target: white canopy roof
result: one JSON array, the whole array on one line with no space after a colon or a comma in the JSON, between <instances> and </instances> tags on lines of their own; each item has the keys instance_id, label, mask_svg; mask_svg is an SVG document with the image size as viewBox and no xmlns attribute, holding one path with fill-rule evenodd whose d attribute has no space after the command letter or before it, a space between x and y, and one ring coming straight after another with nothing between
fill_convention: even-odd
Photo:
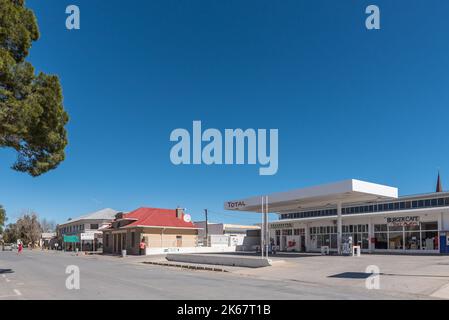
<instances>
[{"instance_id":1,"label":"white canopy roof","mask_svg":"<svg viewBox=\"0 0 449 320\"><path fill-rule=\"evenodd\" d=\"M353 179L340 182L283 192L268 194L268 206L269 212L294 211L302 211L307 209L328 206L326 205L334 206L338 203L344 204L382 200L395 199L398 197L398 189L393 187ZM256 212L261 212L261 196L263 195L244 199L228 201L224 203L225 210L232 210Z\"/></svg>"}]
</instances>

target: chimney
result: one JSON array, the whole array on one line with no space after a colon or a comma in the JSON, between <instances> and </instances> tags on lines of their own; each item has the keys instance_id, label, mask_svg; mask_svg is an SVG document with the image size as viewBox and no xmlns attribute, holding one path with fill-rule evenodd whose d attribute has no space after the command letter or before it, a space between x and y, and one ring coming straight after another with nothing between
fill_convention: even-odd
<instances>
[{"instance_id":1,"label":"chimney","mask_svg":"<svg viewBox=\"0 0 449 320\"><path fill-rule=\"evenodd\" d=\"M183 218L184 213L184 209L178 207L177 209L176 207L176 216L177 218L182 220Z\"/></svg>"}]
</instances>

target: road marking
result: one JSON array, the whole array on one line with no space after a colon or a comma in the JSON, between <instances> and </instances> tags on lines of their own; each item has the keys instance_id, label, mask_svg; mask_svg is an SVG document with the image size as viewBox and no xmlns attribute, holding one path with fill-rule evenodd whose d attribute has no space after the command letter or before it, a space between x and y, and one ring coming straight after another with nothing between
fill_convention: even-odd
<instances>
[{"instance_id":1,"label":"road marking","mask_svg":"<svg viewBox=\"0 0 449 320\"><path fill-rule=\"evenodd\" d=\"M14 292L17 296L21 296L22 295L20 291L16 289L13 290Z\"/></svg>"},{"instance_id":2,"label":"road marking","mask_svg":"<svg viewBox=\"0 0 449 320\"><path fill-rule=\"evenodd\" d=\"M6 282L10 282L11 280L7 278L5 278Z\"/></svg>"}]
</instances>

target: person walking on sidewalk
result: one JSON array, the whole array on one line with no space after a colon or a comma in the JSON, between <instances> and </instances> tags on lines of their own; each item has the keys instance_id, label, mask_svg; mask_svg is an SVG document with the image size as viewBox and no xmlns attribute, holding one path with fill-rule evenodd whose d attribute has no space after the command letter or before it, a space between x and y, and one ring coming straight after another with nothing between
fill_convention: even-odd
<instances>
[{"instance_id":1,"label":"person walking on sidewalk","mask_svg":"<svg viewBox=\"0 0 449 320\"><path fill-rule=\"evenodd\" d=\"M146 254L145 250L146 252L145 248L146 250L145 238L142 238L142 239L139 245L139 253L140 255L144 255Z\"/></svg>"},{"instance_id":2,"label":"person walking on sidewalk","mask_svg":"<svg viewBox=\"0 0 449 320\"><path fill-rule=\"evenodd\" d=\"M23 249L23 245L22 242L19 242L18 246L18 250L17 254L20 254L21 253Z\"/></svg>"}]
</instances>

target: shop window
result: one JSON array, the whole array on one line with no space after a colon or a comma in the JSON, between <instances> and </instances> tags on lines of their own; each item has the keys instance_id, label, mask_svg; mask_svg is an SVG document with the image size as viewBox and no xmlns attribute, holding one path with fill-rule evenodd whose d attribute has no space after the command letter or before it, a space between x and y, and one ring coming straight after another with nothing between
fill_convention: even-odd
<instances>
[{"instance_id":1,"label":"shop window","mask_svg":"<svg viewBox=\"0 0 449 320\"><path fill-rule=\"evenodd\" d=\"M131 232L131 247L134 247L136 245L135 236L135 232Z\"/></svg>"},{"instance_id":2,"label":"shop window","mask_svg":"<svg viewBox=\"0 0 449 320\"><path fill-rule=\"evenodd\" d=\"M380 232L385 231L386 233L387 229L387 225L385 224L375 224L374 227L374 232Z\"/></svg>"},{"instance_id":3,"label":"shop window","mask_svg":"<svg viewBox=\"0 0 449 320\"><path fill-rule=\"evenodd\" d=\"M388 245L387 241L388 237L387 238L387 233L375 233L375 249L388 249Z\"/></svg>"},{"instance_id":4,"label":"shop window","mask_svg":"<svg viewBox=\"0 0 449 320\"><path fill-rule=\"evenodd\" d=\"M323 244L322 237L322 235L317 235L316 238L317 248L320 249Z\"/></svg>"},{"instance_id":5,"label":"shop window","mask_svg":"<svg viewBox=\"0 0 449 320\"><path fill-rule=\"evenodd\" d=\"M421 230L429 230L438 231L438 222L434 221L436 222L421 222Z\"/></svg>"},{"instance_id":6,"label":"shop window","mask_svg":"<svg viewBox=\"0 0 449 320\"><path fill-rule=\"evenodd\" d=\"M363 233L362 236L362 249L368 249L369 243L368 238L369 240L368 233Z\"/></svg>"},{"instance_id":7,"label":"shop window","mask_svg":"<svg viewBox=\"0 0 449 320\"><path fill-rule=\"evenodd\" d=\"M322 236L322 245L327 246L331 247L330 246L330 235L328 234L326 234Z\"/></svg>"},{"instance_id":8,"label":"shop window","mask_svg":"<svg viewBox=\"0 0 449 320\"><path fill-rule=\"evenodd\" d=\"M392 250L398 250L403 249L403 233L401 232L390 232L389 235L389 249Z\"/></svg>"},{"instance_id":9,"label":"shop window","mask_svg":"<svg viewBox=\"0 0 449 320\"><path fill-rule=\"evenodd\" d=\"M404 230L407 231L418 231L419 233L420 227L419 225L406 225L405 227L404 225Z\"/></svg>"},{"instance_id":10,"label":"shop window","mask_svg":"<svg viewBox=\"0 0 449 320\"><path fill-rule=\"evenodd\" d=\"M419 231L417 232L406 232L405 235L405 249L408 250L419 250L420 248L420 233Z\"/></svg>"},{"instance_id":11,"label":"shop window","mask_svg":"<svg viewBox=\"0 0 449 320\"><path fill-rule=\"evenodd\" d=\"M330 247L330 248L335 249L337 249L337 236L336 234L332 234L330 240L331 238Z\"/></svg>"},{"instance_id":12,"label":"shop window","mask_svg":"<svg viewBox=\"0 0 449 320\"><path fill-rule=\"evenodd\" d=\"M391 232L397 232L401 231L402 233L403 229L403 226L389 226L388 229Z\"/></svg>"},{"instance_id":13,"label":"shop window","mask_svg":"<svg viewBox=\"0 0 449 320\"><path fill-rule=\"evenodd\" d=\"M423 231L421 234L421 245L423 250L439 250L438 233L437 231Z\"/></svg>"}]
</instances>

